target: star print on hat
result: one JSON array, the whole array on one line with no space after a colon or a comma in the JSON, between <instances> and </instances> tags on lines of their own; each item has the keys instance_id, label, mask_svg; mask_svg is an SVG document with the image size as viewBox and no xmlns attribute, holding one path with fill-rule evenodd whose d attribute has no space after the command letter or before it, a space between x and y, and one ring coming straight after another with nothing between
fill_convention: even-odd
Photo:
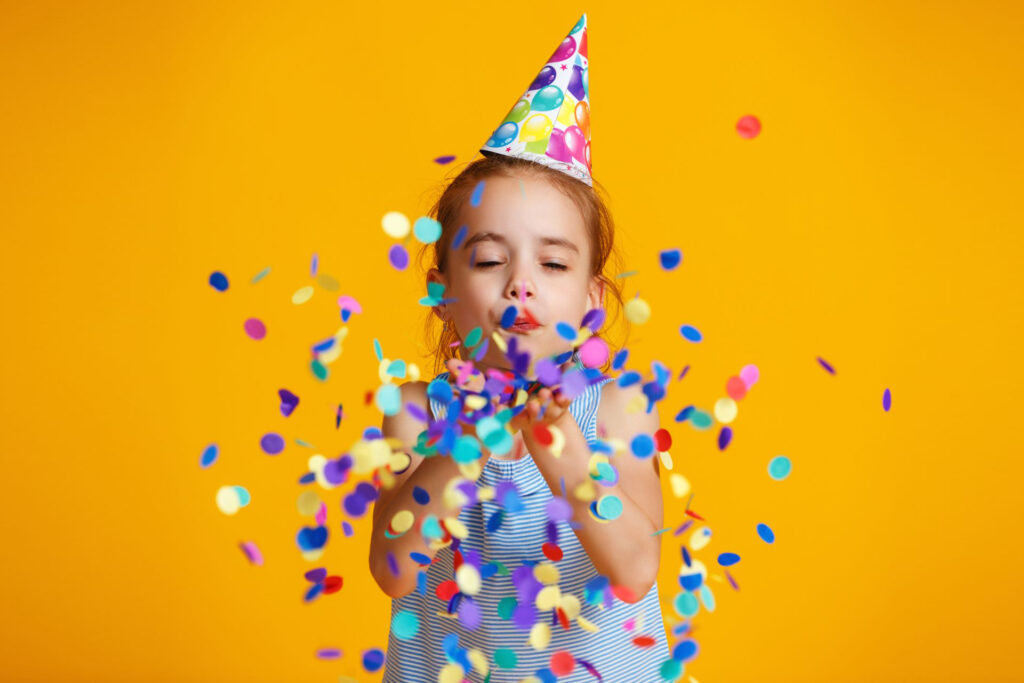
<instances>
[{"instance_id":1,"label":"star print on hat","mask_svg":"<svg viewBox=\"0 0 1024 683\"><path fill-rule=\"evenodd\" d=\"M587 17L585 13L554 52L529 86L480 150L485 155L497 154L528 159L558 170L592 186L590 142L591 138L588 67Z\"/></svg>"}]
</instances>

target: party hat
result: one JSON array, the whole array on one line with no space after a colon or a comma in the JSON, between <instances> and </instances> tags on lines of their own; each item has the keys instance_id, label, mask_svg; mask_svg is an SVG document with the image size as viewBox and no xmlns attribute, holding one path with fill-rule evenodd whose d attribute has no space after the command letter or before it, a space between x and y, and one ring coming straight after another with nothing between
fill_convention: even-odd
<instances>
[{"instance_id":1,"label":"party hat","mask_svg":"<svg viewBox=\"0 0 1024 683\"><path fill-rule=\"evenodd\" d=\"M526 91L519 99L481 149L484 155L497 154L528 159L566 173L592 187L590 140L590 118L588 66L587 17L585 13L551 56Z\"/></svg>"}]
</instances>

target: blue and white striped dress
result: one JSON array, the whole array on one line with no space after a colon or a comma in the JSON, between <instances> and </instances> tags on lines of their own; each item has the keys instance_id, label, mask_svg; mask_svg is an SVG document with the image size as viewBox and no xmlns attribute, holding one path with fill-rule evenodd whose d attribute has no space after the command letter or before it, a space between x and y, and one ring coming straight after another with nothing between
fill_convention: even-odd
<instances>
[{"instance_id":1,"label":"blue and white striped dress","mask_svg":"<svg viewBox=\"0 0 1024 683\"><path fill-rule=\"evenodd\" d=\"M392 600L392 618L402 610L417 614L420 629L415 637L404 641L390 632L383 683L435 683L442 668L449 663L444 644L457 638L457 648L481 650L490 665L489 678L483 677L462 658L466 682L517 683L524 680L566 683L580 683L600 680L582 661L590 665L605 683L661 683L660 667L669 655L657 584L635 605L614 598L594 604L585 599L584 586L599 574L567 521L558 523L558 544L564 555L558 563L560 592L574 594L582 604L580 615L601 629L596 634L585 630L573 619L565 631L552 610L538 613L538 620L550 624L551 641L546 649L538 652L528 643L530 633L498 615L498 602L503 598L517 595L512 576L518 567L548 561L540 549L548 540L546 507L553 494L529 453L517 460L487 459L477 485L496 486L501 479L514 481L525 509L505 516L499 529L485 534L486 523L502 506L496 498L463 508L458 517L470 532L458 549L465 555L470 549L479 553L481 566L500 561L508 570L508 574L495 573L482 581L479 593L471 597L480 606L481 618L478 628L469 629L447 612L448 603L435 594L440 583L454 579L453 547L442 548L426 571L426 589ZM589 444L597 441L597 409L604 380L591 385L571 402L569 409ZM578 662L570 674L556 677L548 667L553 653L567 650ZM513 649L518 658L514 669L495 666L493 653L500 648ZM436 419L444 418L447 406L431 398L430 406ZM654 646L638 647L632 639L647 635L655 640ZM437 376L446 381L449 372ZM633 619L633 630L626 628Z\"/></svg>"}]
</instances>

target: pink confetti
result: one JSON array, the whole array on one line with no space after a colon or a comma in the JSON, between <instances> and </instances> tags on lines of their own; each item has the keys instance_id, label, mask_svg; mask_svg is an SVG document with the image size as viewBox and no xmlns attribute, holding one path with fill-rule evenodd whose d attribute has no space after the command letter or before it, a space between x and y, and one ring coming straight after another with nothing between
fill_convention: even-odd
<instances>
[{"instance_id":1,"label":"pink confetti","mask_svg":"<svg viewBox=\"0 0 1024 683\"><path fill-rule=\"evenodd\" d=\"M261 552L254 542L247 541L239 544L239 546L247 557L251 564L258 566L263 566L263 557Z\"/></svg>"},{"instance_id":2,"label":"pink confetti","mask_svg":"<svg viewBox=\"0 0 1024 683\"><path fill-rule=\"evenodd\" d=\"M761 123L755 116L749 115L745 115L739 119L736 125L736 129L739 135L746 139L752 139L757 137L761 130Z\"/></svg>"}]
</instances>

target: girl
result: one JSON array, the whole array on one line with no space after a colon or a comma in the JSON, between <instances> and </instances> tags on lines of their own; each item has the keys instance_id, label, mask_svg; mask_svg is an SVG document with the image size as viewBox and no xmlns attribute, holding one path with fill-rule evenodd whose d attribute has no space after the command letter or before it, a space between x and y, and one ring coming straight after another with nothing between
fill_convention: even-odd
<instances>
[{"instance_id":1,"label":"girl","mask_svg":"<svg viewBox=\"0 0 1024 683\"><path fill-rule=\"evenodd\" d=\"M622 298L603 270L612 248L613 227L609 214L592 187L559 170L522 158L492 154L471 164L451 182L432 211L442 225L427 283L445 286L445 298L432 311L444 325L435 370L447 366L431 383L409 382L401 386L402 404L418 407L384 419L382 430L411 460L374 504L370 570L381 588L394 599L384 683L450 681L601 681L639 683L662 681L661 666L669 658L656 581L659 566L662 501L657 458L637 458L627 451L612 453L607 443L628 444L638 434L653 435L659 427L657 410L626 410L642 394L637 383L623 389L595 368L587 368L555 326L563 321L578 329L587 313L602 308L606 290ZM525 382L509 360L527 354L556 378L576 377L575 388ZM448 339L462 340L478 326L485 341L495 332L509 353L495 343L482 353L457 347L462 359L450 358ZM476 462L448 444L449 456L438 452L446 431L488 443ZM412 513L416 524L396 539L389 526ZM504 408L511 447L493 422ZM520 388L532 395L524 405L512 406ZM595 483L594 463L603 459L607 464ZM462 225L467 226L456 248L452 241ZM509 326L508 307L515 307L516 320Z\"/></svg>"}]
</instances>

